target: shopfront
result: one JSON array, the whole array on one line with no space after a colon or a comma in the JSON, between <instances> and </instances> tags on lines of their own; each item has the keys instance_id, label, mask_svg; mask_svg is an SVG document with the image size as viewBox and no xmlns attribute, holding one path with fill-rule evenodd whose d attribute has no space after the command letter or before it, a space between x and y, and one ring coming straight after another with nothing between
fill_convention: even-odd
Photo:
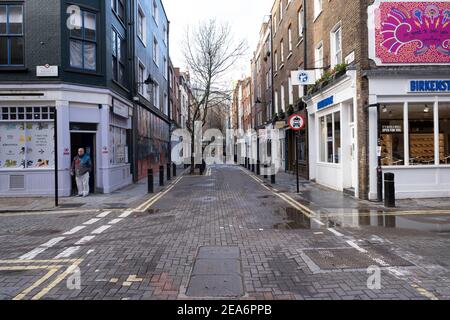
<instances>
[{"instance_id":1,"label":"shopfront","mask_svg":"<svg viewBox=\"0 0 450 320\"><path fill-rule=\"evenodd\" d=\"M380 156L383 173L390 172L395 174L396 198L421 198L450 197L450 80L449 76L450 56L448 49L450 26L447 15L450 11L450 1L398 1L376 0L368 9L368 35L369 57L377 67L366 72L369 83L369 111L369 199L377 199L377 164Z\"/></svg>"},{"instance_id":2,"label":"shopfront","mask_svg":"<svg viewBox=\"0 0 450 320\"><path fill-rule=\"evenodd\" d=\"M339 79L337 83L306 101L308 106L309 160L309 169L310 179L329 188L341 191L347 190L353 194L358 195L358 172L357 135L356 108L356 90L354 84L354 71L347 71L347 75Z\"/></svg>"},{"instance_id":3,"label":"shopfront","mask_svg":"<svg viewBox=\"0 0 450 320\"><path fill-rule=\"evenodd\" d=\"M70 174L71 161L79 148L83 148L91 157L93 164L90 184L92 193L109 193L131 183L128 147L131 129L131 108L126 102L104 90L93 89L71 86L56 85L45 88L31 88L18 97L19 90L8 96L8 89L3 89L0 101L0 196L46 196L54 194L55 150L58 160L59 196L69 196L75 193L74 179ZM58 146L56 151L54 141L55 127L54 110L57 109L58 125Z\"/></svg>"},{"instance_id":4,"label":"shopfront","mask_svg":"<svg viewBox=\"0 0 450 320\"><path fill-rule=\"evenodd\" d=\"M445 79L405 77L393 77L371 76L369 82L371 104L379 104L379 108L371 108L370 113L370 198L376 199L376 171L379 154L381 158L383 172L393 172L396 177L396 190L397 198L417 198L450 197L450 79ZM378 154L377 133L379 129L381 148Z\"/></svg>"}]
</instances>

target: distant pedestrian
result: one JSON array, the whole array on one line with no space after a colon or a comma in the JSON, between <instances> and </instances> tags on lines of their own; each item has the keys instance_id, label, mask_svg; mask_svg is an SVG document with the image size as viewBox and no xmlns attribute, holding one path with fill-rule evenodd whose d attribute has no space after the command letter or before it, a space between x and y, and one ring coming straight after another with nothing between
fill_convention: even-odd
<instances>
[{"instance_id":1,"label":"distant pedestrian","mask_svg":"<svg viewBox=\"0 0 450 320\"><path fill-rule=\"evenodd\" d=\"M71 176L75 175L78 192L78 197L87 197L89 194L89 184L90 172L92 169L92 163L89 155L84 152L86 151L82 148L78 149L78 154L73 160L71 168Z\"/></svg>"}]
</instances>

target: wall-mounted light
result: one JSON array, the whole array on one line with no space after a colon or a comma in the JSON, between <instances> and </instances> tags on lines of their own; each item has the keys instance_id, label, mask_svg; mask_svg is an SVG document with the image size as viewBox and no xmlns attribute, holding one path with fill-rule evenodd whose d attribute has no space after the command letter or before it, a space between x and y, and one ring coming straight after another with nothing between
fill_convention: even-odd
<instances>
[{"instance_id":1,"label":"wall-mounted light","mask_svg":"<svg viewBox=\"0 0 450 320\"><path fill-rule=\"evenodd\" d=\"M429 113L430 111L430 109L427 104L426 106L425 104L424 113Z\"/></svg>"},{"instance_id":2,"label":"wall-mounted light","mask_svg":"<svg viewBox=\"0 0 450 320\"><path fill-rule=\"evenodd\" d=\"M383 114L384 113L387 113L388 110L385 104L382 109Z\"/></svg>"}]
</instances>

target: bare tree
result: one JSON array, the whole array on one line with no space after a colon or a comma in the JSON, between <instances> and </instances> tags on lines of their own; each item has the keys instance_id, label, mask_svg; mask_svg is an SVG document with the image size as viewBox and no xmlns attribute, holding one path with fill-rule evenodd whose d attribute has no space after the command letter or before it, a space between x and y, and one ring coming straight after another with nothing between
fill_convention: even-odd
<instances>
[{"instance_id":1,"label":"bare tree","mask_svg":"<svg viewBox=\"0 0 450 320\"><path fill-rule=\"evenodd\" d=\"M195 123L201 121L202 128L205 125L208 114L208 110L231 100L231 91L228 86L224 85L224 78L229 71L233 69L238 59L244 56L247 46L245 40L235 41L229 24L223 23L218 23L215 19L200 23L194 30L187 29L183 52L186 64L190 75L192 95L189 107L189 115L186 126L191 135L191 174L194 170L195 166Z\"/></svg>"}]
</instances>

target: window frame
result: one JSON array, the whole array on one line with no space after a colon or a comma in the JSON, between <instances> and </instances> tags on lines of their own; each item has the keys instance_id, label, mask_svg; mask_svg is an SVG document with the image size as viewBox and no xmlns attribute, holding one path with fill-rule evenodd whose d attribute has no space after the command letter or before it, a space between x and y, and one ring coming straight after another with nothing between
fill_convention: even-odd
<instances>
[{"instance_id":1,"label":"window frame","mask_svg":"<svg viewBox=\"0 0 450 320\"><path fill-rule=\"evenodd\" d=\"M0 7L5 7L6 21L6 30L4 34L0 34L0 39L6 38L6 42L7 46L6 50L7 52L7 64L0 64L0 68L23 67L25 66L25 18L24 20L25 7L23 2L19 2L15 3L10 3L0 4ZM20 7L21 11L22 23L21 33L9 33L9 7ZM22 39L22 64L12 64L11 61L12 56L11 53L11 39L14 38Z\"/></svg>"},{"instance_id":2,"label":"window frame","mask_svg":"<svg viewBox=\"0 0 450 320\"><path fill-rule=\"evenodd\" d=\"M72 35L72 30L69 30L68 45L69 43L69 67L78 71L87 72L93 73L98 72L98 44L99 40L98 33L98 12L83 8L79 11L82 13L82 28L81 26L82 31L82 35L83 36L79 37ZM82 55L81 59L82 61L82 66L75 66L71 64L71 60L70 58L71 54L71 50L70 45L72 41L79 41L82 43L82 47L81 51ZM93 44L95 49L95 69L90 69L85 67L85 52L84 48L86 43ZM87 39L86 38L85 17L86 13L94 15L95 19L95 40Z\"/></svg>"}]
</instances>

